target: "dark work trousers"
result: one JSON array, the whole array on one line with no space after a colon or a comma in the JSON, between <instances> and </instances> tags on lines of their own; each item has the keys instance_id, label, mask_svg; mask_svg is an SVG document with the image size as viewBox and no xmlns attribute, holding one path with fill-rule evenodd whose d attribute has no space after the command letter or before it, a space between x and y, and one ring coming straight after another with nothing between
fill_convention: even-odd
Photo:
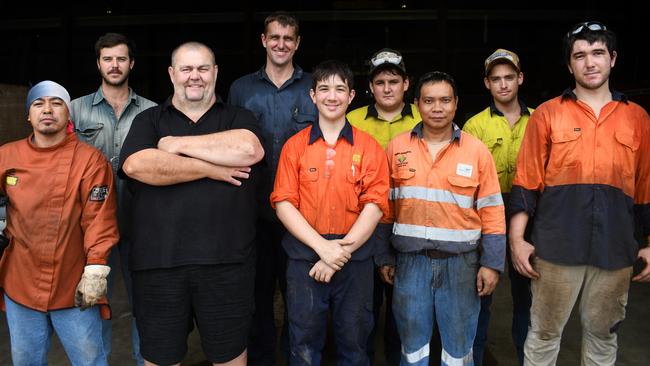
<instances>
[{"instance_id":1,"label":"dark work trousers","mask_svg":"<svg viewBox=\"0 0 650 366\"><path fill-rule=\"evenodd\" d=\"M308 275L313 264L303 260L288 259L287 272L287 305L289 312L290 366L300 366L304 365L319 366L322 360L322 353L326 340L328 315L331 311L336 352L336 364L340 366L365 366L369 365L366 349L369 335L373 325L372 302L372 285L374 266L373 260L371 258L360 261L350 261L340 270L335 273L329 283L317 282Z\"/></svg>"},{"instance_id":2,"label":"dark work trousers","mask_svg":"<svg viewBox=\"0 0 650 366\"><path fill-rule=\"evenodd\" d=\"M395 366L399 365L401 348L401 344L392 310L392 302L393 286L382 281L377 269L374 274L373 308L374 322L374 326L368 341L368 354L371 365L378 364L382 364L382 362L375 362L375 353L374 340L377 332L381 332L379 328L381 312L381 308L384 302L384 294L386 301L385 305L384 328L383 337L385 361L387 366Z\"/></svg>"},{"instance_id":3,"label":"dark work trousers","mask_svg":"<svg viewBox=\"0 0 650 366\"><path fill-rule=\"evenodd\" d=\"M286 254L281 245L281 241L286 231L282 223L259 219L257 224L256 245L257 255L255 285L255 308L248 348L248 365L275 365L275 353L277 342L276 338L277 332L275 325L274 310L274 297L276 290L276 282L279 286L283 300L286 305ZM288 353L287 312L285 305L284 320L282 328L280 345L282 357L287 357Z\"/></svg>"}]
</instances>

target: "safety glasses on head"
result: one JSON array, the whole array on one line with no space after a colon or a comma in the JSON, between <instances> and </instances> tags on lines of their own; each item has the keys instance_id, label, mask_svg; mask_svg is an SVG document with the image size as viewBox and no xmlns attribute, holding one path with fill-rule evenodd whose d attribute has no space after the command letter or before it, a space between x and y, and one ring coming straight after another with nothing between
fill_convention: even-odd
<instances>
[{"instance_id":1,"label":"safety glasses on head","mask_svg":"<svg viewBox=\"0 0 650 366\"><path fill-rule=\"evenodd\" d=\"M390 51L385 51L377 54L371 60L372 65L376 67L382 64L387 63L398 65L402 62L402 56Z\"/></svg>"},{"instance_id":2,"label":"safety glasses on head","mask_svg":"<svg viewBox=\"0 0 650 366\"><path fill-rule=\"evenodd\" d=\"M576 25L567 33L566 37L568 38L572 36L580 33L587 30L596 31L604 31L608 28L603 24L599 22L595 21L589 21L587 22L583 22Z\"/></svg>"}]
</instances>

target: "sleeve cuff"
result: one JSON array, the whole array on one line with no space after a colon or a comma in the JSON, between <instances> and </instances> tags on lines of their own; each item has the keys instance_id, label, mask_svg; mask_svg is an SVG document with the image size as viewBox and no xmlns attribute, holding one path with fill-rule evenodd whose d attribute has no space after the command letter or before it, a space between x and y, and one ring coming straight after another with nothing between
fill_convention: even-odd
<instances>
[{"instance_id":1,"label":"sleeve cuff","mask_svg":"<svg viewBox=\"0 0 650 366\"><path fill-rule=\"evenodd\" d=\"M486 267L493 269L501 273L504 271L505 261L505 234L487 234L482 236L481 241L481 249L480 265Z\"/></svg>"},{"instance_id":2,"label":"sleeve cuff","mask_svg":"<svg viewBox=\"0 0 650 366\"><path fill-rule=\"evenodd\" d=\"M510 195L510 199L508 213L508 217L511 217L515 214L522 211L527 213L530 217L534 216L537 200L538 195L536 191L526 189L520 186L514 186L512 188Z\"/></svg>"}]
</instances>

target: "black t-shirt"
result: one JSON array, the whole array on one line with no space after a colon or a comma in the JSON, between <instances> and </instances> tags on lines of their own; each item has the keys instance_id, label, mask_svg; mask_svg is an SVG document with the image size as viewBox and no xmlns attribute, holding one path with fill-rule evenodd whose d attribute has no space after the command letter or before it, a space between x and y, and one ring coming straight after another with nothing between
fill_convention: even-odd
<instances>
[{"instance_id":1,"label":"black t-shirt","mask_svg":"<svg viewBox=\"0 0 650 366\"><path fill-rule=\"evenodd\" d=\"M250 111L218 101L195 123L172 105L170 97L164 104L141 112L134 120L121 150L119 175L128 180L128 188L133 194L133 218L130 262L131 270L142 270L158 268L168 268L191 264L241 263L250 255L253 245L257 212L257 193L259 177L259 165L253 166L249 179L244 179L239 187L220 181L204 179L166 186L152 186L130 178L122 170L123 163L129 156L143 149L156 148L160 138L167 136L179 136L202 135L234 129L249 129L261 139L258 122Z\"/></svg>"}]
</instances>

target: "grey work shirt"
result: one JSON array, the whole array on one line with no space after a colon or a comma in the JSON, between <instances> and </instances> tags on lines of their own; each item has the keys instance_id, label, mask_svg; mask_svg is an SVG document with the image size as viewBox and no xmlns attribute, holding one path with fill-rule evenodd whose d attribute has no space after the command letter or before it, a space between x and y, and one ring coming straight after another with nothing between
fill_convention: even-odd
<instances>
[{"instance_id":1,"label":"grey work shirt","mask_svg":"<svg viewBox=\"0 0 650 366\"><path fill-rule=\"evenodd\" d=\"M128 202L125 181L117 176L120 152L124 141L130 129L132 122L137 114L158 104L138 95L130 88L128 100L118 120L113 109L105 98L101 87L95 92L72 100L70 113L76 135L80 140L89 144L100 150L111 164L115 180L118 197L118 219L121 236L125 235L128 222L130 221L126 216Z\"/></svg>"}]
</instances>

